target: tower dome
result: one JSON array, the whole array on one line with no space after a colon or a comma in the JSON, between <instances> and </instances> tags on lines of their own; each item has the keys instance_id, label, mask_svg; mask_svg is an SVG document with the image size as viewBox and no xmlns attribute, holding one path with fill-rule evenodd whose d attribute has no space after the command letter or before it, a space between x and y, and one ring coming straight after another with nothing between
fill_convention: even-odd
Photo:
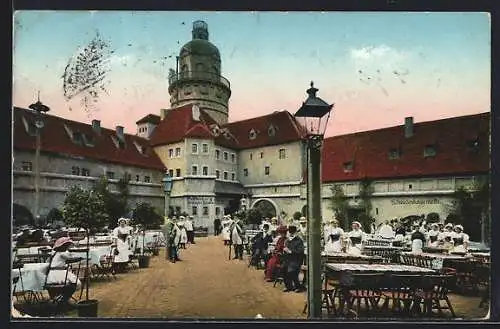
<instances>
[{"instance_id":1,"label":"tower dome","mask_svg":"<svg viewBox=\"0 0 500 329\"><path fill-rule=\"evenodd\" d=\"M192 40L186 43L180 50L177 60L177 66L175 71L171 70L169 77L169 89L171 108L174 109L190 103L196 103L201 108L207 111L214 119L220 123L226 123L228 118L228 101L231 94L230 85L229 81L221 75L221 64L220 53L217 47L209 41L209 35L207 22L202 21L196 21L193 23Z\"/></svg>"}]
</instances>

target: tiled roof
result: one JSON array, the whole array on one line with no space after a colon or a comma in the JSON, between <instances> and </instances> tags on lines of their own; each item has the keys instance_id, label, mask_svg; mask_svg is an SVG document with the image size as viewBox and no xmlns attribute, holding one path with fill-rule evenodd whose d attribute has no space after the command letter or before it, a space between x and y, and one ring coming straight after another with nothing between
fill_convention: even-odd
<instances>
[{"instance_id":1,"label":"tiled roof","mask_svg":"<svg viewBox=\"0 0 500 329\"><path fill-rule=\"evenodd\" d=\"M136 122L136 124L147 123L158 124L161 120L160 116L152 114L149 114L147 115Z\"/></svg>"},{"instance_id":2,"label":"tiled roof","mask_svg":"<svg viewBox=\"0 0 500 329\"><path fill-rule=\"evenodd\" d=\"M153 132L150 138L150 143L152 146L156 146L174 143L178 142L184 139L187 131L192 128L195 123L192 117L192 105L187 105L185 106L167 111L163 120L158 125Z\"/></svg>"},{"instance_id":3,"label":"tiled roof","mask_svg":"<svg viewBox=\"0 0 500 329\"><path fill-rule=\"evenodd\" d=\"M358 180L365 178L372 179L403 177L448 175L474 173L487 173L490 169L489 135L490 129L490 114L485 112L480 114L458 117L414 124L414 137L404 138L404 125L382 129L333 137L325 139L322 154L322 178L324 182ZM424 157L424 148L429 145L435 145L436 153L435 157ZM400 149L400 159L389 159L390 149ZM475 152L470 145L476 138L479 143ZM352 171L343 169L348 162L352 162Z\"/></svg>"},{"instance_id":4,"label":"tiled roof","mask_svg":"<svg viewBox=\"0 0 500 329\"><path fill-rule=\"evenodd\" d=\"M100 135L93 129L91 125L75 121L67 120L63 118L51 115L44 115L44 127L41 134L41 151L77 156L109 162L132 166L162 170L166 169L161 161L148 145L148 140L134 135L124 134L124 148L121 149L114 144L120 140L116 136L116 131L100 127ZM14 148L22 150L35 150L36 146L36 139L35 135L30 135L26 130L25 123L30 124L34 132L35 114L32 110L14 107ZM82 142L80 145L73 142L66 129L71 133L80 132ZM93 144L95 146L86 146L85 144L89 145ZM139 151L144 149L144 154Z\"/></svg>"},{"instance_id":5,"label":"tiled roof","mask_svg":"<svg viewBox=\"0 0 500 329\"><path fill-rule=\"evenodd\" d=\"M277 111L270 114L250 119L235 122L225 125L233 135L236 141L233 147L239 149L247 149L265 146L283 144L301 139L301 131L294 117L287 111Z\"/></svg>"}]
</instances>

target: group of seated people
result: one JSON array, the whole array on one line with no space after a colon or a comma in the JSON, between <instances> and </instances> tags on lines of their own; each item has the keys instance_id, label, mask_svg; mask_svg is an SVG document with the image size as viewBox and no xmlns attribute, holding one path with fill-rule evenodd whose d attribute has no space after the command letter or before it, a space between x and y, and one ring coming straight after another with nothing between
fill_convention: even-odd
<instances>
[{"instance_id":1,"label":"group of seated people","mask_svg":"<svg viewBox=\"0 0 500 329\"><path fill-rule=\"evenodd\" d=\"M284 292L291 292L289 291L302 292L306 290L299 278L299 274L305 257L304 250L305 247L304 242L299 233L297 226L292 224L287 226L281 225L272 230L270 223L264 223L260 232L252 238L252 252L251 263L256 266L262 259L264 262L264 277L267 282L271 282L275 281L277 277L282 277L285 285ZM272 249L268 246L274 245Z\"/></svg>"}]
</instances>

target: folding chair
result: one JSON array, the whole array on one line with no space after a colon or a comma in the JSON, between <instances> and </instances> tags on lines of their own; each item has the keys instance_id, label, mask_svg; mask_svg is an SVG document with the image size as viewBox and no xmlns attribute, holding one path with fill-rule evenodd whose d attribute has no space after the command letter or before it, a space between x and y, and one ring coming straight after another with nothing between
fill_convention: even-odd
<instances>
[{"instance_id":1,"label":"folding chair","mask_svg":"<svg viewBox=\"0 0 500 329\"><path fill-rule=\"evenodd\" d=\"M48 292L49 296L49 302L56 305L56 311L60 311L61 307L66 306L70 299L77 301L73 296L73 294L69 295L68 294L75 291L79 280L80 266L82 259L81 257L78 257L66 260L65 266L61 267L52 267L53 256L51 256L49 264L46 274L44 288ZM60 282L50 283L48 281L50 272L57 270L65 270L65 275L64 280L61 284ZM75 274L75 282L73 283L68 279L69 273ZM72 270L74 265L78 265L77 266L76 270Z\"/></svg>"},{"instance_id":2,"label":"folding chair","mask_svg":"<svg viewBox=\"0 0 500 329\"><path fill-rule=\"evenodd\" d=\"M111 248L109 254L103 255L100 260L100 264L99 265L95 264L92 269L94 276L95 279L106 278L111 278L116 279L115 273L114 262L114 250L115 249ZM83 291L83 289L80 295L80 297Z\"/></svg>"},{"instance_id":3,"label":"folding chair","mask_svg":"<svg viewBox=\"0 0 500 329\"><path fill-rule=\"evenodd\" d=\"M438 310L438 314L442 315L444 310L449 310L454 319L456 316L448 296L449 288L453 278L447 275L427 275L422 278L422 289L416 292L416 297L421 299L421 302L424 307L424 314L430 316L433 314L432 310ZM441 301L446 302L446 305L441 305Z\"/></svg>"}]
</instances>

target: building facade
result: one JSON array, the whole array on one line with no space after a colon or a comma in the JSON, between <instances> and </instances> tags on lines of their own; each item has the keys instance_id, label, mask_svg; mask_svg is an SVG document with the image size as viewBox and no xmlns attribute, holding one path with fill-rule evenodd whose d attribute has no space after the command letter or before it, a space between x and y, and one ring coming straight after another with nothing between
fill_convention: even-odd
<instances>
[{"instance_id":1,"label":"building facade","mask_svg":"<svg viewBox=\"0 0 500 329\"><path fill-rule=\"evenodd\" d=\"M99 120L93 120L92 124L85 124L50 115L44 115L44 126L40 131L40 155L38 160L39 174L39 193L38 210L35 203L36 140L35 113L31 109L14 108L13 181L13 205L30 213L35 218L39 215L42 219L54 208L58 208L63 204L66 193L72 185L80 185L85 188L90 188L99 177L106 176L110 185L110 190L116 193L118 180L128 177L129 203L132 207L139 201L149 202L162 212L164 208L164 196L162 182L165 167L149 146L148 141L144 138L124 133L123 128L119 126L112 130L101 127Z\"/></svg>"},{"instance_id":2,"label":"building facade","mask_svg":"<svg viewBox=\"0 0 500 329\"><path fill-rule=\"evenodd\" d=\"M301 126L288 111L277 111L264 116L228 123L230 88L229 81L221 76L221 62L218 48L208 41L208 25L197 20L193 26L193 39L181 48L176 71L172 70L169 79L170 108L160 110L160 115L149 114L137 122L137 136L127 135L118 126L115 131L103 129L100 136L98 121L90 126L57 118L61 136L42 137L42 175L44 196L43 211L61 202L63 192L70 184L88 182L106 171L131 174L132 195L149 200L163 211L163 195L161 177L165 168L174 180L168 209L171 214L187 213L194 216L196 225L212 228L214 217L238 211L242 205L263 210L268 216L289 217L298 211L305 213L306 206L306 150ZM451 213L454 205L453 193L460 187L467 187L472 193L490 174L490 113L473 115L416 123L409 116L399 126L326 138L322 150L322 218L327 221L334 215L333 190L340 189L350 206L349 220L355 220L367 206L360 196L361 187L369 186L370 215L379 223L392 218L437 213L443 219ZM15 110L14 201L31 208L33 186L31 171L24 169L26 159L33 157L34 137L27 144L22 118L28 110ZM89 135L107 145L105 149L76 146L65 126L86 127ZM87 168L86 175L75 174L73 167ZM125 136L126 149L120 147L121 136ZM141 147L150 151L146 157Z\"/></svg>"}]
</instances>

